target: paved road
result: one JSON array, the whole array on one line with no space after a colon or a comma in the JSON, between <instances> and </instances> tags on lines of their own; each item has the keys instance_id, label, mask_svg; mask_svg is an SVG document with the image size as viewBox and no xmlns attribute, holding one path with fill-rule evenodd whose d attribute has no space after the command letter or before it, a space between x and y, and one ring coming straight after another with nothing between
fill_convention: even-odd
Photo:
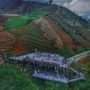
<instances>
[{"instance_id":1,"label":"paved road","mask_svg":"<svg viewBox=\"0 0 90 90\"><path fill-rule=\"evenodd\" d=\"M74 62L76 62L85 57L90 56L90 51L86 51L86 52L81 53L72 57L69 58L70 61L68 63L70 64Z\"/></svg>"}]
</instances>

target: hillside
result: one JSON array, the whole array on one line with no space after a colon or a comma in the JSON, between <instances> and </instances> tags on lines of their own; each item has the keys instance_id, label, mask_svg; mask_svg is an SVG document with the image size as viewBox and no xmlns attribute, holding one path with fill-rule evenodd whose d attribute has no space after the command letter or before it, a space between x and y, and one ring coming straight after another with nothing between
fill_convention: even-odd
<instances>
[{"instance_id":1,"label":"hillside","mask_svg":"<svg viewBox=\"0 0 90 90\"><path fill-rule=\"evenodd\" d=\"M55 6L50 6L49 8L39 9L42 11L46 11L52 13L48 16L50 16L50 18L52 18L56 24L57 25L61 28L62 28L64 32L65 32L72 38L74 43L81 46L82 47L89 47L90 46L90 42L87 37L86 39L85 36L87 36L86 32L87 34L90 30L89 25L90 27L90 24L86 21L69 10L63 7L54 5ZM83 30L83 34L82 32Z\"/></svg>"},{"instance_id":2,"label":"hillside","mask_svg":"<svg viewBox=\"0 0 90 90\"><path fill-rule=\"evenodd\" d=\"M16 54L21 54L26 53L30 51L32 51L36 48L42 51L49 51L53 52L53 50L55 50L57 49L55 48L61 48L65 45L72 50L75 49L82 49L82 50L86 48L90 48L90 39L89 34L90 30L89 27L89 23L69 10L65 8L60 6L54 5L43 4L35 2L34 3L33 1L31 6L31 2L23 1L18 7L13 10L18 12L16 14L20 16L11 17L10 19L4 21L2 24L4 27L4 31L8 32L13 35L16 39L16 43L13 47L12 45L14 51L18 53ZM21 10L25 10L26 11L21 14L19 13L23 11ZM28 8L29 6L33 8ZM18 48L19 48L19 50L15 49ZM22 11L17 11L20 10ZM12 13L14 13L13 11ZM10 13L11 15L11 12Z\"/></svg>"},{"instance_id":3,"label":"hillside","mask_svg":"<svg viewBox=\"0 0 90 90\"><path fill-rule=\"evenodd\" d=\"M50 44L52 44L49 39L48 41L44 36L43 32L37 25L31 24L32 22L33 21L37 19L45 16L49 14L46 12L42 12L36 11L38 12L33 12L29 14L22 16L17 17L9 19L5 21L4 22L3 24L5 28L5 32L6 31L10 33L16 38L16 44L13 45L13 49L11 50L14 50L17 55L19 54L23 54L28 52L36 50L34 49L37 48L42 51L51 51L51 48L53 51L53 46Z\"/></svg>"},{"instance_id":4,"label":"hillside","mask_svg":"<svg viewBox=\"0 0 90 90\"><path fill-rule=\"evenodd\" d=\"M73 40L77 45L80 44L82 45L80 46L88 46L89 48L90 44L90 41L89 41L83 37L88 35L86 34L84 33L86 32L88 32L87 28L86 30L82 30L85 32L83 33L85 34L81 33L82 29L85 29L88 24L89 26L88 22L87 22L81 18L70 11L62 7L59 7L58 11L52 15L51 14L51 18L55 20L56 21L56 25L57 23L62 29L63 27L63 29L66 33L70 35Z\"/></svg>"},{"instance_id":5,"label":"hillside","mask_svg":"<svg viewBox=\"0 0 90 90\"><path fill-rule=\"evenodd\" d=\"M31 24L29 24L21 28L11 31L10 32L11 34L15 36L15 37L18 42L22 42L23 45L24 43L23 47L21 46L20 45L22 44L19 44L19 46L16 46L17 44L18 43L14 44L14 47L21 47L19 48L15 48L18 50L19 49L25 47L27 51L34 51L37 47L38 50L45 51L51 51L52 50L53 51L54 50L52 45L51 45L50 41L45 38L42 31L41 30L38 26L34 26ZM23 53L25 53L24 51Z\"/></svg>"}]
</instances>

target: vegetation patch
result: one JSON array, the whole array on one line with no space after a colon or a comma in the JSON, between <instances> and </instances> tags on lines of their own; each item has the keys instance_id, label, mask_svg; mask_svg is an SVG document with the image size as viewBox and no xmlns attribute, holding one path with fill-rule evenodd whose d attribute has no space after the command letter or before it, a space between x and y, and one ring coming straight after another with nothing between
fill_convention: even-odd
<instances>
[{"instance_id":1,"label":"vegetation patch","mask_svg":"<svg viewBox=\"0 0 90 90\"><path fill-rule=\"evenodd\" d=\"M6 65L0 65L0 90L39 90L37 86L33 83L31 79L29 79L29 78L26 73L25 75L25 72L24 72L19 69L17 69L15 65L8 64Z\"/></svg>"},{"instance_id":2,"label":"vegetation patch","mask_svg":"<svg viewBox=\"0 0 90 90\"><path fill-rule=\"evenodd\" d=\"M89 90L90 88L90 79L89 75L90 75L87 71L85 74L85 78L86 77L85 81L75 82L76 83L71 83L71 85L60 83L55 82L51 81L36 79L31 77L30 70L32 69L28 68L28 70L26 66L23 67L22 65L18 64L18 68L17 69L17 64L4 63L3 65L0 65L0 90Z\"/></svg>"},{"instance_id":3,"label":"vegetation patch","mask_svg":"<svg viewBox=\"0 0 90 90\"><path fill-rule=\"evenodd\" d=\"M24 16L21 16L10 19L6 20L3 24L4 24L5 28L9 30L9 29L21 27L26 24L30 22L31 22L31 21L44 16L48 14L47 12L41 12L37 11L39 12L33 12Z\"/></svg>"}]
</instances>

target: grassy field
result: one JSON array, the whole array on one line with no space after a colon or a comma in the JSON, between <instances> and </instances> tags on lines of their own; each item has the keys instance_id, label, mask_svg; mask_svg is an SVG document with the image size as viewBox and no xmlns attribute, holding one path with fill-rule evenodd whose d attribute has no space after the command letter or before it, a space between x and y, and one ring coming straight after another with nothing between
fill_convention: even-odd
<instances>
[{"instance_id":1,"label":"grassy field","mask_svg":"<svg viewBox=\"0 0 90 90\"><path fill-rule=\"evenodd\" d=\"M0 65L0 90L38 90L38 87L32 82L33 81L29 79L28 75L23 72L20 71L20 69L16 69L16 67L17 66L13 65L7 64L9 65L2 65L4 66Z\"/></svg>"},{"instance_id":2,"label":"grassy field","mask_svg":"<svg viewBox=\"0 0 90 90\"><path fill-rule=\"evenodd\" d=\"M3 65L0 65L0 90L90 90L86 88L90 88L90 79L86 79L86 80L82 82L83 81L74 83L69 87L68 85L60 83L43 80L37 79L31 77L31 73L30 75L27 69L25 69L27 68L20 65L19 64L19 68L15 67L18 65L14 64L13 65L8 63L4 63ZM85 74L87 78L88 78L87 74Z\"/></svg>"},{"instance_id":3,"label":"grassy field","mask_svg":"<svg viewBox=\"0 0 90 90\"><path fill-rule=\"evenodd\" d=\"M33 78L24 71L22 70L21 72L21 67L17 69L15 65L9 64L5 65L0 65L0 90L62 90L64 89L62 89L64 84L59 85L61 84L56 84L55 82L43 81L44 80L35 79ZM66 88L68 88L67 84L66 86L65 84L64 90L67 90ZM23 66L22 69L24 69Z\"/></svg>"}]
</instances>

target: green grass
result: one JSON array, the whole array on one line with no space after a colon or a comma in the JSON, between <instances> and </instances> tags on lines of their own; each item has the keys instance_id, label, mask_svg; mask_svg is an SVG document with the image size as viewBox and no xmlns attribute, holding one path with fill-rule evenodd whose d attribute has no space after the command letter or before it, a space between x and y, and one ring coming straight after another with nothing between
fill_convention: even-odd
<instances>
[{"instance_id":1,"label":"green grass","mask_svg":"<svg viewBox=\"0 0 90 90\"><path fill-rule=\"evenodd\" d=\"M46 81L38 79L35 79L33 78L25 72L20 70L22 68L18 68L17 70L16 65L9 64L7 65L0 65L0 90L69 90L67 89L66 88L68 88L68 86L66 85L63 87L64 84L59 84L54 82ZM22 67L23 69L25 68L23 67ZM66 89L62 89L63 88L65 88Z\"/></svg>"},{"instance_id":2,"label":"green grass","mask_svg":"<svg viewBox=\"0 0 90 90\"><path fill-rule=\"evenodd\" d=\"M6 20L3 24L5 26L6 30L7 30L15 28L21 27L26 24L31 22L31 21L39 18L44 16L48 14L47 12L41 12L37 11L39 12L33 12L24 16L21 16L10 19Z\"/></svg>"},{"instance_id":3,"label":"green grass","mask_svg":"<svg viewBox=\"0 0 90 90\"><path fill-rule=\"evenodd\" d=\"M24 74L26 73L22 71L21 73L20 69L17 69L15 65L8 64L8 65L1 66L0 64L0 90L38 90L38 87L33 83L31 79L30 80L27 74Z\"/></svg>"},{"instance_id":4,"label":"green grass","mask_svg":"<svg viewBox=\"0 0 90 90\"><path fill-rule=\"evenodd\" d=\"M57 53L63 56L68 58L74 56L75 53L74 53L72 49L68 48L65 44L62 48L57 49Z\"/></svg>"},{"instance_id":5,"label":"green grass","mask_svg":"<svg viewBox=\"0 0 90 90\"><path fill-rule=\"evenodd\" d=\"M73 63L71 64L71 67L75 68L75 69L79 68L80 70L84 70L84 71L81 72L84 74L85 77L85 80L82 82L79 81L79 82L76 82L73 84L73 87L75 87L78 86L80 88L80 90L89 90L90 89L90 60L88 59L85 62L82 62L82 63ZM86 70L86 71L85 70Z\"/></svg>"},{"instance_id":6,"label":"green grass","mask_svg":"<svg viewBox=\"0 0 90 90\"><path fill-rule=\"evenodd\" d=\"M22 17L16 17L12 19L10 19L4 22L4 25L6 29L10 29L19 27L27 23L28 19L25 18L21 16Z\"/></svg>"},{"instance_id":7,"label":"green grass","mask_svg":"<svg viewBox=\"0 0 90 90\"><path fill-rule=\"evenodd\" d=\"M66 84L58 83L56 82L43 80L37 79L31 77L31 74L30 74L26 71L23 70L27 67L23 67L18 68L17 70L16 65L17 64L11 64L7 63L9 64L5 63L7 64L0 65L0 90L87 90L89 89L86 89L90 87L90 79L87 79L88 78L90 77L88 75L90 75L90 74L85 73L86 77L86 80L82 82L83 81L79 82L73 83L69 89L69 86ZM22 68L22 72L21 69L21 68ZM30 69L29 70L30 72Z\"/></svg>"},{"instance_id":8,"label":"green grass","mask_svg":"<svg viewBox=\"0 0 90 90\"><path fill-rule=\"evenodd\" d=\"M26 16L26 17L32 19L30 20L34 20L44 16L50 14L47 12L43 12L35 11L37 12L32 12L31 14Z\"/></svg>"}]
</instances>

